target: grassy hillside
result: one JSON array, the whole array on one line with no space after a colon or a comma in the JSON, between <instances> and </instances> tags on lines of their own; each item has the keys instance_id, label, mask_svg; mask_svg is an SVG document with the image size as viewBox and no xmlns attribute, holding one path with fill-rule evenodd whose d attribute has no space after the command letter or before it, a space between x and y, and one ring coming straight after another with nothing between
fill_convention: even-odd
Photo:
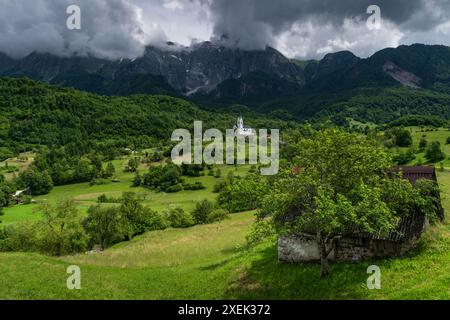
<instances>
[{"instance_id":1,"label":"grassy hillside","mask_svg":"<svg viewBox=\"0 0 450 320\"><path fill-rule=\"evenodd\" d=\"M242 249L253 218L253 212L233 215L231 219L221 223L178 230L168 230L148 233L129 242L118 245L102 253L80 255L71 257L51 258L35 254L11 253L0 253L0 299L197 299L229 299L233 298L252 299L450 299L450 227L448 223L431 227L424 237L418 250L405 258L369 261L356 264L348 263L331 264L331 277L324 279L319 279L319 266L315 264L290 265L277 263L276 243L268 242L248 251ZM80 266L82 274L82 291L71 291L66 289L66 268L74 264ZM365 270L372 264L379 265L382 273L382 290L369 291L365 285L368 276ZM439 179L442 189L443 201L446 212L450 212L450 172L439 173Z\"/></svg>"},{"instance_id":2,"label":"grassy hillside","mask_svg":"<svg viewBox=\"0 0 450 320\"><path fill-rule=\"evenodd\" d=\"M173 130L181 128L192 129L195 121L203 121L205 129L216 128L223 130L233 128L241 109L220 112L201 109L192 103L185 100L161 95L157 96L139 95L127 97L104 97L75 90L51 86L27 79L18 79L0 78L0 162L17 154L44 145L53 147L84 143L113 143L118 146L134 148L147 148L169 142ZM243 113L249 125L260 128L282 128L287 124L282 121L271 119L264 115L245 110Z\"/></svg>"}]
</instances>

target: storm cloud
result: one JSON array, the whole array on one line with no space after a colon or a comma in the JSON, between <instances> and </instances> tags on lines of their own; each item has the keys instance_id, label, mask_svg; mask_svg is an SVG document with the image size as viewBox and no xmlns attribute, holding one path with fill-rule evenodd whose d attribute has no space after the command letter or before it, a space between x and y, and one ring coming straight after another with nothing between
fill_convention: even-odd
<instances>
[{"instance_id":1,"label":"storm cloud","mask_svg":"<svg viewBox=\"0 0 450 320\"><path fill-rule=\"evenodd\" d=\"M380 0L375 2L380 8L382 20L381 29L371 33L366 27L366 22L368 17L367 8L375 3L371 0L320 0L244 0L211 0L209 4L214 22L214 35L219 38L225 35L229 43L249 49L260 49L268 45L282 48L295 56L295 45L299 46L303 43L309 47L296 49L301 50L300 55L310 56L319 55L328 47L331 51L341 49L356 49L362 55L366 55L375 48L380 49L384 46L394 45L401 41L407 34L412 35L420 33L433 32L435 28L449 22L450 0Z\"/></svg>"},{"instance_id":2,"label":"storm cloud","mask_svg":"<svg viewBox=\"0 0 450 320\"><path fill-rule=\"evenodd\" d=\"M33 51L46 52L64 56L76 54L83 55L91 54L99 57L114 59L124 57L136 57L143 54L145 44L152 41L158 41L165 37L162 29L152 35L143 31L143 12L137 5L125 0L36 0L0 0L0 51L14 57L22 57ZM77 4L81 9L81 30L69 30L66 25L66 21L69 16L66 11L70 4Z\"/></svg>"},{"instance_id":3,"label":"storm cloud","mask_svg":"<svg viewBox=\"0 0 450 320\"><path fill-rule=\"evenodd\" d=\"M450 0L338 0L105 0L0 0L0 51L14 57L22 57L34 51L45 52L66 56L73 55L91 55L109 59L134 58L143 54L147 45L161 45L168 40L188 45L194 42L208 40L219 41L223 44L251 50L272 46L290 57L305 58L319 58L331 51L349 50L362 57L368 56L383 48L418 42L430 44L450 44ZM82 12L82 30L68 30L66 26L66 8L72 4L80 5ZM369 30L366 25L368 7L374 3L381 8L381 29Z\"/></svg>"}]
</instances>

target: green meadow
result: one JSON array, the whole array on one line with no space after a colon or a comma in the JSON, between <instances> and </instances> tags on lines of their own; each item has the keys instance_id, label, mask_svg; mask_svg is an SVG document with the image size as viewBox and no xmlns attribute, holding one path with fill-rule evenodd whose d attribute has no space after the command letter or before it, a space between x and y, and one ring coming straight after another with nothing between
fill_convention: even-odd
<instances>
[{"instance_id":1,"label":"green meadow","mask_svg":"<svg viewBox=\"0 0 450 320\"><path fill-rule=\"evenodd\" d=\"M267 241L252 249L246 248L246 238L254 221L254 211L235 214L223 222L184 229L171 229L147 233L99 253L89 253L57 258L31 253L0 253L0 299L450 299L450 226L448 222L429 227L416 251L401 259L388 259L351 263L331 263L331 276L325 279L320 278L319 264L282 264L277 261L276 241ZM207 189L196 191L184 191L172 194L158 193L140 187L135 189L131 186L134 175L123 171L127 158L113 161L116 171L114 182L91 186L86 183L55 187L50 194L33 198L35 203L27 205L16 205L5 209L4 225L40 219L39 203L54 203L65 198L74 199L81 214L85 214L89 206L97 203L98 196L105 194L110 197L118 197L125 191L136 192L145 199L144 203L159 212L170 206L179 206L188 211L192 210L197 202L205 199L214 200L217 196L213 191L213 186L230 172L244 177L250 166L221 166L222 178L207 176L185 179L189 182L201 181ZM450 130L429 131L411 128L415 146L425 134L428 141L440 141L445 152L450 156L450 146L445 144ZM438 170L443 203L447 216L450 210L450 162L446 159L444 172ZM82 289L73 291L66 288L67 275L66 268L75 264L81 268ZM371 265L380 266L382 274L382 290L367 290L367 268ZM148 167L140 165L139 172L144 173Z\"/></svg>"},{"instance_id":2,"label":"green meadow","mask_svg":"<svg viewBox=\"0 0 450 320\"><path fill-rule=\"evenodd\" d=\"M407 257L354 263L331 263L331 277L321 280L318 264L281 264L277 262L276 241L268 241L252 249L246 248L246 238L254 220L254 211L230 215L230 219L219 223L188 228L149 232L130 241L119 244L103 252L56 258L32 253L0 253L0 299L450 299L450 224L446 223L430 227L423 238L418 249ZM193 179L203 182L207 189L200 191L185 191L175 194L154 193L145 189L131 187L132 175L121 170L125 160L116 160L115 165L119 182L90 187L86 184L57 187L47 196L35 198L36 202L53 201L69 196L75 199L81 211L94 204L99 194L120 195L124 190L146 194L146 204L161 211L169 205L178 204L189 211L196 202L205 198L214 199L212 188L218 179L207 176ZM9 207L3 220L5 224L26 220L39 219L38 204ZM81 268L82 289L73 291L66 288L66 268L74 264ZM379 265L382 273L382 290L367 290L367 267L371 265ZM442 190L443 203L447 214L450 210L450 171L439 172L439 180ZM248 171L247 167L223 167L221 177L226 177L228 170L243 175Z\"/></svg>"},{"instance_id":3,"label":"green meadow","mask_svg":"<svg viewBox=\"0 0 450 320\"><path fill-rule=\"evenodd\" d=\"M158 211L162 211L166 209L170 206L177 206L189 211L195 208L196 203L205 199L214 200L217 195L213 193L214 184L226 178L230 171L236 176L245 176L250 168L249 166L220 166L222 174L220 179L206 175L201 177L186 177L186 181L190 183L198 181L205 185L205 190L191 191L183 191L171 194L154 192L142 187L132 187L132 181L134 177L134 173L128 173L123 171L128 159L113 160L116 171L114 182L111 181L106 184L90 186L89 183L84 183L61 186L56 186L48 195L33 197L34 204L12 206L4 209L5 214L2 218L2 224L6 225L22 221L35 221L39 219L39 204L45 203L49 203L53 204L64 199L74 199L78 208L82 214L86 214L88 208L93 205L97 204L97 199L100 195L104 194L108 196L117 198L121 196L123 192L134 192L145 198L144 204ZM148 166L140 164L138 171L142 174L148 170Z\"/></svg>"},{"instance_id":4,"label":"green meadow","mask_svg":"<svg viewBox=\"0 0 450 320\"><path fill-rule=\"evenodd\" d=\"M428 128L410 127L406 129L411 131L412 136L413 140L413 145L416 150L420 149L419 148L419 144L422 138L426 139L429 144L435 141L440 142L442 150L446 153L447 157L446 160L442 161L445 167L450 167L450 144L447 144L447 138L450 137L450 130L443 128L438 129L434 128ZM427 164L427 160L425 158L425 152L420 152L416 154L416 159L410 162L411 165L414 165L418 163ZM403 151L407 150L407 148L395 148L395 152ZM437 168L441 167L438 163Z\"/></svg>"}]
</instances>

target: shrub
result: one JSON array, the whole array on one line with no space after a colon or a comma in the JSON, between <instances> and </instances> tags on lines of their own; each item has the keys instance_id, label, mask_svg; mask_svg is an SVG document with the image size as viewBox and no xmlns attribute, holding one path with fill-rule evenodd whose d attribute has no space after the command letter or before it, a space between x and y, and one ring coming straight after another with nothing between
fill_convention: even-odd
<instances>
[{"instance_id":1,"label":"shrub","mask_svg":"<svg viewBox=\"0 0 450 320\"><path fill-rule=\"evenodd\" d=\"M22 222L17 224L5 226L0 232L1 233L0 240L0 251L6 252L10 252L15 251L24 252L37 251L37 239L36 224L28 222Z\"/></svg>"},{"instance_id":2,"label":"shrub","mask_svg":"<svg viewBox=\"0 0 450 320\"><path fill-rule=\"evenodd\" d=\"M428 143L428 141L424 138L423 137L420 141L419 146L419 150L422 152L426 150Z\"/></svg>"},{"instance_id":3,"label":"shrub","mask_svg":"<svg viewBox=\"0 0 450 320\"><path fill-rule=\"evenodd\" d=\"M227 210L221 209L215 209L217 210L213 210L208 216L207 219L207 223L212 223L219 222L225 220L229 218L229 213Z\"/></svg>"},{"instance_id":4,"label":"shrub","mask_svg":"<svg viewBox=\"0 0 450 320\"><path fill-rule=\"evenodd\" d=\"M201 190L206 189L204 185L200 182L196 182L191 184L187 183L183 184L184 190Z\"/></svg>"},{"instance_id":5,"label":"shrub","mask_svg":"<svg viewBox=\"0 0 450 320\"><path fill-rule=\"evenodd\" d=\"M99 196L97 200L98 203L121 203L122 201L122 199L120 198L108 197L104 194L103 194Z\"/></svg>"},{"instance_id":6,"label":"shrub","mask_svg":"<svg viewBox=\"0 0 450 320\"><path fill-rule=\"evenodd\" d=\"M5 251L36 251L47 254L57 256L78 253L84 251L87 247L88 238L81 224L81 220L75 205L72 201L64 201L54 206L46 205L41 208L43 218L41 221L34 223L27 222L5 227L2 236L3 240L0 240L0 250Z\"/></svg>"},{"instance_id":7,"label":"shrub","mask_svg":"<svg viewBox=\"0 0 450 320\"><path fill-rule=\"evenodd\" d=\"M218 182L214 185L213 190L214 193L220 193L227 185L228 184L224 181L219 181L221 182Z\"/></svg>"},{"instance_id":8,"label":"shrub","mask_svg":"<svg viewBox=\"0 0 450 320\"><path fill-rule=\"evenodd\" d=\"M449 145L450 143L450 137L448 137L446 141L446 144Z\"/></svg>"},{"instance_id":9,"label":"shrub","mask_svg":"<svg viewBox=\"0 0 450 320\"><path fill-rule=\"evenodd\" d=\"M137 187L141 186L142 182L142 177L138 174L136 174L133 180L133 187Z\"/></svg>"},{"instance_id":10,"label":"shrub","mask_svg":"<svg viewBox=\"0 0 450 320\"><path fill-rule=\"evenodd\" d=\"M162 214L156 211L149 209L151 208L144 207L145 219L145 231L150 231L163 230L169 227L170 227L170 223L166 217Z\"/></svg>"},{"instance_id":11,"label":"shrub","mask_svg":"<svg viewBox=\"0 0 450 320\"><path fill-rule=\"evenodd\" d=\"M98 205L89 208L88 212L88 216L84 219L82 223L90 239L91 246L96 245L101 245L102 249L105 249L114 244L123 240L124 236L121 231L121 227L120 226L121 220L119 208L111 207L102 207Z\"/></svg>"},{"instance_id":12,"label":"shrub","mask_svg":"<svg viewBox=\"0 0 450 320\"><path fill-rule=\"evenodd\" d=\"M143 184L150 189L167 192L170 187L175 186L181 183L181 168L173 164L169 164L165 166L150 167L149 172L143 176ZM180 190L179 186L171 189L171 192L178 192L173 190L182 191L182 184Z\"/></svg>"},{"instance_id":13,"label":"shrub","mask_svg":"<svg viewBox=\"0 0 450 320\"><path fill-rule=\"evenodd\" d=\"M196 207L192 213L192 215L194 219L197 224L206 224L208 220L208 217L210 214L214 209L214 204L206 199L196 204Z\"/></svg>"},{"instance_id":14,"label":"shrub","mask_svg":"<svg viewBox=\"0 0 450 320\"><path fill-rule=\"evenodd\" d=\"M193 216L189 213L185 212L182 208L176 207L178 208L172 208L168 209L165 213L171 227L176 228L186 228L195 225L195 222Z\"/></svg>"},{"instance_id":15,"label":"shrub","mask_svg":"<svg viewBox=\"0 0 450 320\"><path fill-rule=\"evenodd\" d=\"M28 187L33 195L43 195L48 194L52 190L53 186L53 182L48 172L46 171L39 171L31 168L19 174L19 184L24 187Z\"/></svg>"},{"instance_id":16,"label":"shrub","mask_svg":"<svg viewBox=\"0 0 450 320\"><path fill-rule=\"evenodd\" d=\"M182 175L192 177L199 177L203 175L204 166L203 165L191 164L185 164L183 163L181 167L182 173Z\"/></svg>"},{"instance_id":17,"label":"shrub","mask_svg":"<svg viewBox=\"0 0 450 320\"><path fill-rule=\"evenodd\" d=\"M437 141L433 142L432 143L432 144L428 146L425 156L428 161L435 163L445 159L446 157L445 153L442 151L440 143Z\"/></svg>"},{"instance_id":18,"label":"shrub","mask_svg":"<svg viewBox=\"0 0 450 320\"><path fill-rule=\"evenodd\" d=\"M393 161L396 163L400 165L405 165L412 161L416 159L416 156L413 149L410 148L410 149L397 155L393 157Z\"/></svg>"},{"instance_id":19,"label":"shrub","mask_svg":"<svg viewBox=\"0 0 450 320\"><path fill-rule=\"evenodd\" d=\"M262 198L268 193L269 187L266 179L256 174L250 174L244 179L236 178L221 191L218 198L219 205L231 212L238 212L257 209Z\"/></svg>"},{"instance_id":20,"label":"shrub","mask_svg":"<svg viewBox=\"0 0 450 320\"><path fill-rule=\"evenodd\" d=\"M43 214L43 220L36 223L37 237L37 243L39 247L39 251L52 255L58 256L82 252L87 249L88 241L88 237L81 223L80 215L73 201L63 201L54 206L46 205L42 206L41 210Z\"/></svg>"},{"instance_id":21,"label":"shrub","mask_svg":"<svg viewBox=\"0 0 450 320\"><path fill-rule=\"evenodd\" d=\"M109 180L102 178L94 178L96 179L92 179L89 184L91 186L100 185L104 185L109 183Z\"/></svg>"},{"instance_id":22,"label":"shrub","mask_svg":"<svg viewBox=\"0 0 450 320\"><path fill-rule=\"evenodd\" d=\"M103 174L103 178L112 178L114 176L115 172L115 168L111 161L109 162L106 168L106 169Z\"/></svg>"},{"instance_id":23,"label":"shrub","mask_svg":"<svg viewBox=\"0 0 450 320\"><path fill-rule=\"evenodd\" d=\"M122 204L120 208L121 216L122 222L121 220L122 229L127 240L131 240L134 236L142 234L147 231L160 230L167 228L169 225L168 221L164 217L164 216L142 205L142 201L133 193L124 193L122 199Z\"/></svg>"},{"instance_id":24,"label":"shrub","mask_svg":"<svg viewBox=\"0 0 450 320\"><path fill-rule=\"evenodd\" d=\"M183 185L181 184L176 184L178 185L171 186L166 188L165 191L165 192L170 193L175 193L179 192L183 190Z\"/></svg>"}]
</instances>

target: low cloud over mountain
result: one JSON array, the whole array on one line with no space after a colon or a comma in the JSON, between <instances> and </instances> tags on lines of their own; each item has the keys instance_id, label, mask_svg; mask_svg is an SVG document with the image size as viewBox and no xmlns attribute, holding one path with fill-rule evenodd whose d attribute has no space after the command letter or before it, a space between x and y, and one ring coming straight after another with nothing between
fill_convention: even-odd
<instances>
[{"instance_id":1,"label":"low cloud over mountain","mask_svg":"<svg viewBox=\"0 0 450 320\"><path fill-rule=\"evenodd\" d=\"M203 40L214 39L226 45L247 49L263 49L266 45L273 46L289 57L306 58L321 58L327 53L342 50L350 50L359 56L366 57L385 47L420 42L430 44L448 44L450 37L450 0L380 0L375 3L381 8L382 23L380 30L369 30L366 25L368 5L374 4L372 0L353 1L349 0L277 0L81 0L14 0L0 0L0 50L14 57L22 57L34 51L45 52L66 56L75 54L82 55L90 54L102 58L115 59L124 57L131 58L142 56L148 44L158 45L169 39L186 45ZM66 28L66 7L71 4L78 4L82 10L82 30L72 31Z\"/></svg>"}]
</instances>

